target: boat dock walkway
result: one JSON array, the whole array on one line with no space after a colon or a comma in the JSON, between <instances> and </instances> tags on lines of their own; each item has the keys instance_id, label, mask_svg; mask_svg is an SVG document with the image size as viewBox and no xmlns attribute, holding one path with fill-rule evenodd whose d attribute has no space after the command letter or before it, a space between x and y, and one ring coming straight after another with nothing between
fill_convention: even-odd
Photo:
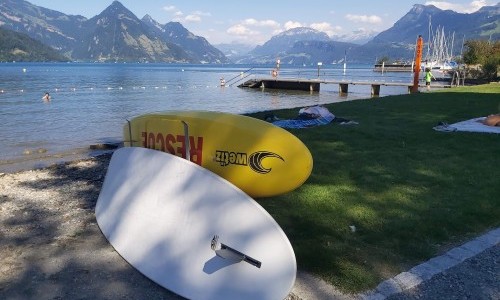
<instances>
[{"instance_id":1,"label":"boat dock walkway","mask_svg":"<svg viewBox=\"0 0 500 300\"><path fill-rule=\"evenodd\" d=\"M381 86L404 86L408 87L408 92L410 93L414 83L394 82L370 81L340 80L303 79L293 78L253 78L237 86L243 88L262 88L273 89L296 90L319 92L321 84L339 84L339 93L343 94L347 94L348 92L349 85L371 85L371 96L379 96ZM432 87L443 88L449 88L453 85L447 84L432 84ZM425 84L419 84L419 87L425 87Z\"/></svg>"}]
</instances>

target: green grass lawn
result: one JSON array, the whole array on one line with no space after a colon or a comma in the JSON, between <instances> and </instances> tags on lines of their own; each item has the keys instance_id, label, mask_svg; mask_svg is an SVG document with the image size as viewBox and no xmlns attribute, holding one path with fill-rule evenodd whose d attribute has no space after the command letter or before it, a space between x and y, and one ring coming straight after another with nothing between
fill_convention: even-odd
<instances>
[{"instance_id":1,"label":"green grass lawn","mask_svg":"<svg viewBox=\"0 0 500 300\"><path fill-rule=\"evenodd\" d=\"M313 155L314 163L312 174L303 186L287 194L257 201L278 221L290 240L295 252L299 269L319 276L345 292L361 292L375 287L382 281L414 266L492 228L500 227L500 134L455 132L447 133L435 131L431 128L441 121L451 123L500 112L500 83L480 86L455 88L432 92L352 101L325 105L337 116L358 121L359 125L344 126L336 124L290 131L305 143ZM273 111L280 118L295 118L299 109ZM262 119L265 113L251 115ZM355 226L356 230L352 231L349 226Z\"/></svg>"}]
</instances>

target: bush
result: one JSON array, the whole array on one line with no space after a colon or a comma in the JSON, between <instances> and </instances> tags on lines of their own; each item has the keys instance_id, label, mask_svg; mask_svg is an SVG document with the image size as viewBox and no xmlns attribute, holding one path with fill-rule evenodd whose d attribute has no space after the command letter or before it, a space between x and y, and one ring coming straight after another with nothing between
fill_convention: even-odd
<instances>
[{"instance_id":1,"label":"bush","mask_svg":"<svg viewBox=\"0 0 500 300\"><path fill-rule=\"evenodd\" d=\"M492 80L496 80L498 77L498 72L499 66L500 64L498 60L493 59L489 59L483 64L482 69L482 74L484 79Z\"/></svg>"}]
</instances>

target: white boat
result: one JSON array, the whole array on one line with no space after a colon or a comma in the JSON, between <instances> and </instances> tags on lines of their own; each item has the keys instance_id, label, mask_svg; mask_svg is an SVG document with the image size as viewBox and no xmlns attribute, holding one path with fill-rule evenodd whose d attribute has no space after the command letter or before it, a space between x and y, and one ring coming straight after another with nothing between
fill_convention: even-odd
<instances>
[{"instance_id":1,"label":"white boat","mask_svg":"<svg viewBox=\"0 0 500 300\"><path fill-rule=\"evenodd\" d=\"M424 61L423 64L422 69L424 70L428 68L432 70L443 71L443 72L448 71L456 70L459 66L458 63L454 61L431 60L429 61Z\"/></svg>"},{"instance_id":2,"label":"white boat","mask_svg":"<svg viewBox=\"0 0 500 300\"><path fill-rule=\"evenodd\" d=\"M446 37L444 27L438 26L434 33L432 29L431 21L429 18L429 36L427 46L427 51L426 55L423 60L422 65L422 69L424 70L429 68L434 71L438 71L447 72L455 70L459 67L458 63L453 60L454 33L450 36Z\"/></svg>"}]
</instances>

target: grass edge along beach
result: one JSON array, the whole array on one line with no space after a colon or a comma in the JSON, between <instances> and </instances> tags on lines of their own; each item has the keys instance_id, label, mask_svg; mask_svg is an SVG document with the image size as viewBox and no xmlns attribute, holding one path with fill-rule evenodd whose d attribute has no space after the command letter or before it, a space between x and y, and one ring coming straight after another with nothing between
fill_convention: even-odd
<instances>
[{"instance_id":1,"label":"grass edge along beach","mask_svg":"<svg viewBox=\"0 0 500 300\"><path fill-rule=\"evenodd\" d=\"M314 159L313 173L304 185L291 193L258 201L280 224L293 245L299 269L317 275L344 292L355 293L372 289L382 281L446 251L450 248L500 225L500 184L500 137L496 134L460 132L439 132L431 129L440 122L452 123L500 112L500 83L463 87L427 93L386 97L330 104L325 106L337 116L357 121L360 125L346 126L335 124L291 131L309 147ZM294 118L297 114L297 108L272 112L280 118ZM263 119L264 112L251 115Z\"/></svg>"}]
</instances>

